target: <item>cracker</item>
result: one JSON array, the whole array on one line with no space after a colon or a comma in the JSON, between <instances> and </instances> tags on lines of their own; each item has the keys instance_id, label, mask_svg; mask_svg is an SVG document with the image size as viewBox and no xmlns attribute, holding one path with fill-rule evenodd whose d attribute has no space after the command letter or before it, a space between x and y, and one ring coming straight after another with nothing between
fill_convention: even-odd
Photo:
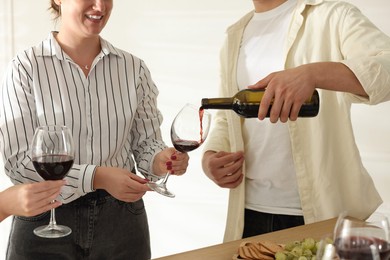
<instances>
[{"instance_id":1,"label":"cracker","mask_svg":"<svg viewBox=\"0 0 390 260\"><path fill-rule=\"evenodd\" d=\"M241 243L238 252L239 254L234 257L237 259L260 260L273 260L274 258L274 252L273 252L267 247L263 245L263 241L258 243L245 241ZM269 243L273 243L271 242L267 243L266 244L266 245L272 248Z\"/></svg>"},{"instance_id":2,"label":"cracker","mask_svg":"<svg viewBox=\"0 0 390 260\"><path fill-rule=\"evenodd\" d=\"M263 246L269 250L269 252L270 252L274 255L275 253L283 250L283 247L276 243L268 241L263 241L261 242L262 246Z\"/></svg>"}]
</instances>

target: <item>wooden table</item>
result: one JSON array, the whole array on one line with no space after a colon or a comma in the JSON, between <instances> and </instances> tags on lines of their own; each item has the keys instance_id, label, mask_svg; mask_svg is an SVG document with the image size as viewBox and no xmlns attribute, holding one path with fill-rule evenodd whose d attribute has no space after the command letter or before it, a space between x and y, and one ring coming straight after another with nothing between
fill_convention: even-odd
<instances>
[{"instance_id":1,"label":"wooden table","mask_svg":"<svg viewBox=\"0 0 390 260\"><path fill-rule=\"evenodd\" d=\"M160 258L158 260L225 260L231 260L234 254L236 254L241 243L245 241L255 241L266 240L278 243L286 243L291 241L300 240L304 238L311 237L317 240L321 239L325 235L333 232L333 229L336 222L337 218L327 220L315 223L292 228L252 237L220 244L177 254Z\"/></svg>"}]
</instances>

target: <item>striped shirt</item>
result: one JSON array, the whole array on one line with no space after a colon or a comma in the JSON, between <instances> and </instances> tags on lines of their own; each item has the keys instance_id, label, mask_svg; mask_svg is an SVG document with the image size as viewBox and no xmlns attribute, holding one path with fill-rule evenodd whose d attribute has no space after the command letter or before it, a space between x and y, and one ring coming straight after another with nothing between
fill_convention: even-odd
<instances>
[{"instance_id":1,"label":"striped shirt","mask_svg":"<svg viewBox=\"0 0 390 260\"><path fill-rule=\"evenodd\" d=\"M162 139L160 128L163 117L157 107L158 90L152 80L148 69L142 60L126 52L116 48L101 38L101 51L93 61L89 75L85 76L82 70L61 48L51 32L49 37L38 45L18 54L12 61L5 76L0 95L0 146L6 173L14 184L42 181L34 169L29 152L35 128L41 125L65 125L71 129L75 146L75 162L66 179L67 183L61 194L63 202L68 203L93 190L93 179L96 166L107 166L123 168L131 171L135 166L143 172L149 172L148 178L156 177L151 173L153 156L166 147Z\"/></svg>"}]
</instances>

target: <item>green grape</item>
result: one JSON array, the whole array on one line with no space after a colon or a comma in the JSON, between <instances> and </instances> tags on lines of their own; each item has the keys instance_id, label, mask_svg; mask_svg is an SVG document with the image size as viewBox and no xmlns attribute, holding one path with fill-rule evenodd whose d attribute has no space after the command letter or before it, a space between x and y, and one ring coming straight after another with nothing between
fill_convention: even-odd
<instances>
[{"instance_id":1,"label":"green grape","mask_svg":"<svg viewBox=\"0 0 390 260\"><path fill-rule=\"evenodd\" d=\"M304 249L302 255L306 257L310 257L313 256L313 252L309 249Z\"/></svg>"},{"instance_id":2,"label":"green grape","mask_svg":"<svg viewBox=\"0 0 390 260\"><path fill-rule=\"evenodd\" d=\"M321 247L321 241L319 241L315 243L315 246L312 251L315 255L316 254L318 249Z\"/></svg>"},{"instance_id":3,"label":"green grape","mask_svg":"<svg viewBox=\"0 0 390 260\"><path fill-rule=\"evenodd\" d=\"M317 250L321 247L320 242L319 240L318 243L315 239L311 238L306 238L299 241L295 241L287 243L286 244L283 251L278 254L278 258L276 258L276 253L275 255L275 259L290 260L316 260L316 256ZM325 243L333 243L332 239L328 239Z\"/></svg>"},{"instance_id":4,"label":"green grape","mask_svg":"<svg viewBox=\"0 0 390 260\"><path fill-rule=\"evenodd\" d=\"M297 245L299 246L295 246L291 251L291 253L298 257L302 255L303 251L303 249L301 245Z\"/></svg>"},{"instance_id":5,"label":"green grape","mask_svg":"<svg viewBox=\"0 0 390 260\"><path fill-rule=\"evenodd\" d=\"M302 243L302 247L305 249L307 249L311 250L315 247L316 241L312 238L305 238Z\"/></svg>"},{"instance_id":6,"label":"green grape","mask_svg":"<svg viewBox=\"0 0 390 260\"><path fill-rule=\"evenodd\" d=\"M302 243L299 241L292 241L294 242L287 243L284 248L285 250L290 251L295 247L300 245Z\"/></svg>"},{"instance_id":7,"label":"green grape","mask_svg":"<svg viewBox=\"0 0 390 260\"><path fill-rule=\"evenodd\" d=\"M287 255L282 251L278 252L276 252L275 257L276 260L287 260Z\"/></svg>"},{"instance_id":8,"label":"green grape","mask_svg":"<svg viewBox=\"0 0 390 260\"><path fill-rule=\"evenodd\" d=\"M297 257L289 251L286 251L287 260L292 260Z\"/></svg>"}]
</instances>

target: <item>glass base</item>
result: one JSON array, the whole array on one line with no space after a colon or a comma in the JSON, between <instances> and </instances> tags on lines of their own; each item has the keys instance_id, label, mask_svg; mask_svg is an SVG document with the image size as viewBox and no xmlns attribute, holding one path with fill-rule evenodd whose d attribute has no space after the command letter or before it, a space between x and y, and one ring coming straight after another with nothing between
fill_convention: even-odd
<instances>
[{"instance_id":1,"label":"glass base","mask_svg":"<svg viewBox=\"0 0 390 260\"><path fill-rule=\"evenodd\" d=\"M41 226L34 229L34 234L40 237L45 238L57 238L64 237L70 235L72 231L69 227L61 225L49 225L45 226Z\"/></svg>"},{"instance_id":2,"label":"glass base","mask_svg":"<svg viewBox=\"0 0 390 260\"><path fill-rule=\"evenodd\" d=\"M160 194L168 197L173 198L175 197L175 194L174 194L168 190L165 184L150 182L146 184L149 186L147 187L149 187L155 191Z\"/></svg>"}]
</instances>

